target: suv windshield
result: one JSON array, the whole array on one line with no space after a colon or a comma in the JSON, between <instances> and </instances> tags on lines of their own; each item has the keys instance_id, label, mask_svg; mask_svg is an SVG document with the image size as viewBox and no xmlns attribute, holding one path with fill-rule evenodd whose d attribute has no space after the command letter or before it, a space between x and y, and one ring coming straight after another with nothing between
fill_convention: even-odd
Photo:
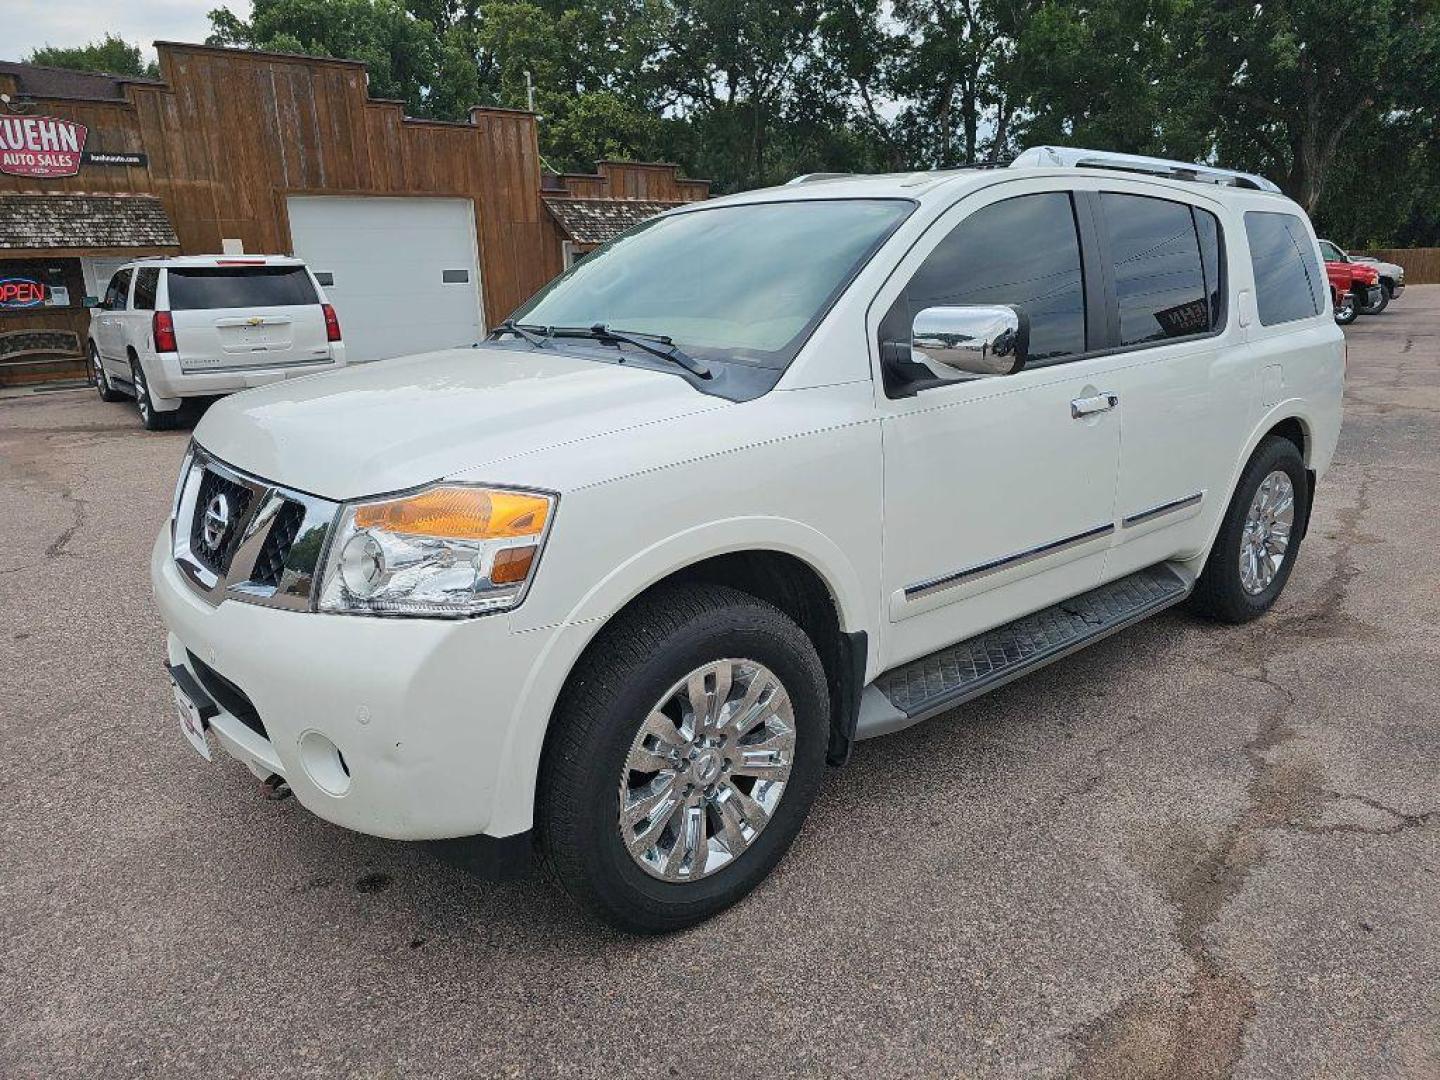
<instances>
[{"instance_id":1,"label":"suv windshield","mask_svg":"<svg viewBox=\"0 0 1440 1080\"><path fill-rule=\"evenodd\" d=\"M797 201L703 208L654 219L617 238L579 262L514 313L513 321L530 326L587 327L603 324L624 332L665 335L691 355L785 367L833 300L871 254L915 205L903 199Z\"/></svg>"},{"instance_id":2,"label":"suv windshield","mask_svg":"<svg viewBox=\"0 0 1440 1080\"><path fill-rule=\"evenodd\" d=\"M303 266L223 267L171 268L168 272L169 307L174 311L211 309L268 307L316 304L319 298Z\"/></svg>"}]
</instances>

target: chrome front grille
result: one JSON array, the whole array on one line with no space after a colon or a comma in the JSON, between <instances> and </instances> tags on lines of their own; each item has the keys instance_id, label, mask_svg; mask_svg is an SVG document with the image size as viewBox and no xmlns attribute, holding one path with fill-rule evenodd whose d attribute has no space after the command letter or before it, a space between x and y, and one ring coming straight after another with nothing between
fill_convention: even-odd
<instances>
[{"instance_id":1,"label":"chrome front grille","mask_svg":"<svg viewBox=\"0 0 1440 1080\"><path fill-rule=\"evenodd\" d=\"M233 469L196 447L188 474L184 477L172 531L174 560L189 584L212 605L231 599L254 604L309 611L326 541L339 504L276 485Z\"/></svg>"}]
</instances>

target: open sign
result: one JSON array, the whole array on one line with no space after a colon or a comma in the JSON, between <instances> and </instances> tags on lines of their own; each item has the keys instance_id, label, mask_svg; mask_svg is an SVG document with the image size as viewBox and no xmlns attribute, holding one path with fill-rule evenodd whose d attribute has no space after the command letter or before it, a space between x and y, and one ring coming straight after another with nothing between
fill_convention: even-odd
<instances>
[{"instance_id":1,"label":"open sign","mask_svg":"<svg viewBox=\"0 0 1440 1080\"><path fill-rule=\"evenodd\" d=\"M9 309L34 307L44 303L47 296L47 286L40 282L24 278L0 279L0 308Z\"/></svg>"}]
</instances>

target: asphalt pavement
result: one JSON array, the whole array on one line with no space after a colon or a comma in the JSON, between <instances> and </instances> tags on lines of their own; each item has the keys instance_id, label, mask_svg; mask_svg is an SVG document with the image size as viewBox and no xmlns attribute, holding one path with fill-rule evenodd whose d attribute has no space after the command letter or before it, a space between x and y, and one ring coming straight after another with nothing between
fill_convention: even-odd
<instances>
[{"instance_id":1,"label":"asphalt pavement","mask_svg":"<svg viewBox=\"0 0 1440 1080\"><path fill-rule=\"evenodd\" d=\"M188 435L143 433L131 404L102 404L90 390L0 396L0 1038L0 1077L832 1076L1437 1078L1440 1068L1440 287L1413 287L1385 313L1350 327L1347 405L1341 444L1290 585L1273 613L1246 628L1216 627L1174 610L935 721L859 747L850 766L830 773L808 827L774 876L747 900L706 926L662 939L630 939L583 921L543 873L507 885L479 882L435 861L426 848L347 833L263 792L238 763L205 764L182 738L172 712L146 562Z\"/></svg>"}]
</instances>

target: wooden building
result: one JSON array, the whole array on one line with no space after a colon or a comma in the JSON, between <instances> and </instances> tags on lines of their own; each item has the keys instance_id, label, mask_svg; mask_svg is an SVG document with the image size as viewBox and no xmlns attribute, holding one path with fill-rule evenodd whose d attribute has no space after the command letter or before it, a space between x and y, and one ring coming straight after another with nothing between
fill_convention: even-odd
<instances>
[{"instance_id":1,"label":"wooden building","mask_svg":"<svg viewBox=\"0 0 1440 1080\"><path fill-rule=\"evenodd\" d=\"M363 360L467 343L479 337L577 256L621 229L671 205L708 197L708 182L679 178L675 165L599 162L595 174L552 174L541 169L535 115L524 111L475 107L464 124L408 118L400 103L369 99L363 63L158 42L160 80L134 80L0 62L0 192L0 382L84 373L73 358L83 353L88 317L82 298L100 294L117 264L135 256L235 252L297 254L317 273L340 314L350 356Z\"/></svg>"}]
</instances>

